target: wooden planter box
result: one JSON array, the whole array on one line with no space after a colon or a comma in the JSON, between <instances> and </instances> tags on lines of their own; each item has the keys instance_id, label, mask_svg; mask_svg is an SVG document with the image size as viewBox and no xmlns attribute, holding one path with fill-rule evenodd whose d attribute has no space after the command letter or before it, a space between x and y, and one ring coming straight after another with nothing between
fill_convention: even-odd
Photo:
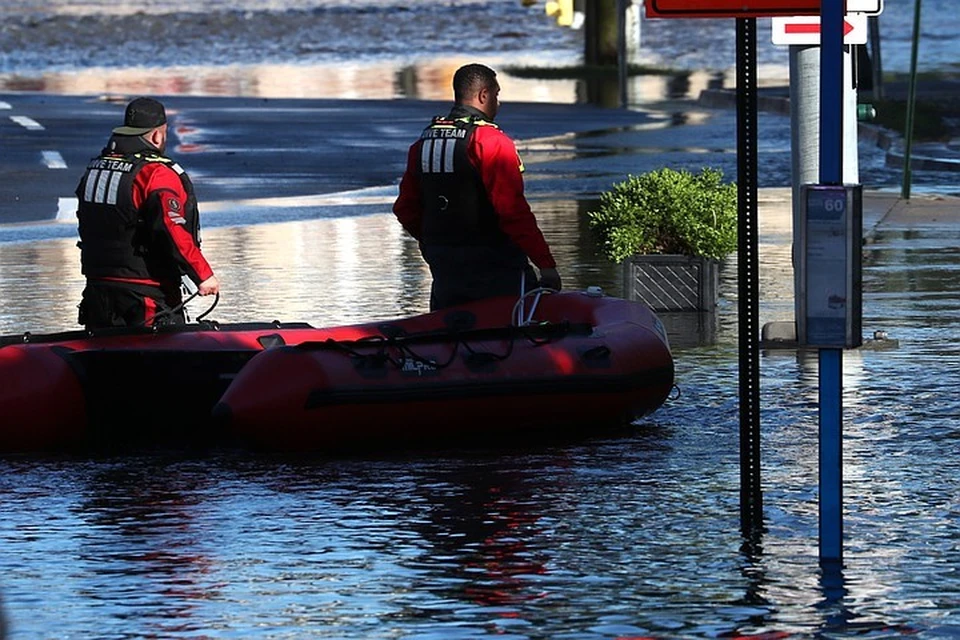
<instances>
[{"instance_id":1,"label":"wooden planter box","mask_svg":"<svg viewBox=\"0 0 960 640\"><path fill-rule=\"evenodd\" d=\"M642 301L654 311L714 311L717 303L719 280L719 264L717 260L677 255L636 255L625 261L623 271L624 297L629 300Z\"/></svg>"}]
</instances>

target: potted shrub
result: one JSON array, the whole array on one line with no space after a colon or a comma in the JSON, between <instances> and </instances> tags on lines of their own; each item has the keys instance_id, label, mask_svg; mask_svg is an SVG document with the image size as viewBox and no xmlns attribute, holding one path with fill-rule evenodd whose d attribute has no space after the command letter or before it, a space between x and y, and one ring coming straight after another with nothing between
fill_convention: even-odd
<instances>
[{"instance_id":1,"label":"potted shrub","mask_svg":"<svg viewBox=\"0 0 960 640\"><path fill-rule=\"evenodd\" d=\"M607 258L617 263L624 263L624 297L643 301L656 311L711 310L716 306L719 262L737 249L737 189L735 183L723 183L723 174L719 169L703 168L697 175L688 171L663 168L636 176L630 176L601 195L599 210L588 212L589 225L594 234L598 250Z\"/></svg>"}]
</instances>

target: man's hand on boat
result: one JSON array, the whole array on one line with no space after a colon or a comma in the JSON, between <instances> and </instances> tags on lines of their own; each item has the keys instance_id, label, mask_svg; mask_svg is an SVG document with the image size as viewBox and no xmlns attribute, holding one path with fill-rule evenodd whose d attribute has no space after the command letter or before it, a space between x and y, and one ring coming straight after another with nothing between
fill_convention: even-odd
<instances>
[{"instance_id":1,"label":"man's hand on boat","mask_svg":"<svg viewBox=\"0 0 960 640\"><path fill-rule=\"evenodd\" d=\"M207 279L201 282L198 287L198 292L200 296L205 296L217 294L219 291L219 280L214 274Z\"/></svg>"},{"instance_id":2,"label":"man's hand on boat","mask_svg":"<svg viewBox=\"0 0 960 640\"><path fill-rule=\"evenodd\" d=\"M560 276L558 272L555 268L544 268L540 270L540 287L551 289L558 291L562 290L562 284Z\"/></svg>"}]
</instances>

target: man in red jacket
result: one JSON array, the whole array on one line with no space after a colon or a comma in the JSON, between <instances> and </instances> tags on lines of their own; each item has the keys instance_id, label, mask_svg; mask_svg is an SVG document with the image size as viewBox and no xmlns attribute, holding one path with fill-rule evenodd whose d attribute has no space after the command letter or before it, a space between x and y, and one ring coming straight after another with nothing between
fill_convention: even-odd
<instances>
[{"instance_id":1,"label":"man in red jacket","mask_svg":"<svg viewBox=\"0 0 960 640\"><path fill-rule=\"evenodd\" d=\"M99 156L91 160L77 188L82 273L86 276L87 282L79 309L79 322L89 329L116 326L152 326L154 322L181 323L185 322L180 289L182 275L187 276L198 288L200 296L219 293L219 282L200 250L199 214L191 180L179 165L165 156L167 125L164 105L155 100L143 97L131 101L126 108L124 126L117 127Z\"/></svg>"},{"instance_id":2,"label":"man in red jacket","mask_svg":"<svg viewBox=\"0 0 960 640\"><path fill-rule=\"evenodd\" d=\"M494 70L479 64L467 64L456 71L453 82L455 104L447 116L437 116L408 151L407 165L393 210L401 225L418 241L433 278L430 308L435 310L483 298L502 295L520 295L522 280L526 291L539 286L560 290L561 282L554 259L524 195L523 166L512 140L493 123L499 109L499 85ZM541 271L539 280L530 264L530 260Z\"/></svg>"}]
</instances>

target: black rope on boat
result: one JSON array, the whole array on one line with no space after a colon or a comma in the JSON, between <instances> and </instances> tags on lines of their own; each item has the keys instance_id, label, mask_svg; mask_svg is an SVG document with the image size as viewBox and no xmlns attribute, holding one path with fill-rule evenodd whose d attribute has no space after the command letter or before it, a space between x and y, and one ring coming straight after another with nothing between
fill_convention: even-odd
<instances>
[{"instance_id":1,"label":"black rope on boat","mask_svg":"<svg viewBox=\"0 0 960 640\"><path fill-rule=\"evenodd\" d=\"M403 369L404 362L398 358L392 358L387 351L389 347L395 348L402 354L406 354L413 360L439 368L444 368L452 363L458 350L459 342L455 342L449 359L441 364L417 354L395 337L373 336L368 336L349 343L343 342L330 338L321 343L302 343L298 348L322 349L326 348L343 353L357 360L371 361L376 364L388 362L398 369ZM373 345L379 349L373 353L364 353L348 346L351 344Z\"/></svg>"},{"instance_id":2,"label":"black rope on boat","mask_svg":"<svg viewBox=\"0 0 960 640\"><path fill-rule=\"evenodd\" d=\"M526 330L542 326L540 325L526 325L520 328L529 342L537 346L551 343L557 339L549 331L545 337L539 339L532 335ZM563 321L552 326L559 326L563 330L559 338L565 337L571 333L577 328L577 325L573 325L568 321ZM588 328L587 332L592 331L592 327L586 325L582 325Z\"/></svg>"},{"instance_id":3,"label":"black rope on boat","mask_svg":"<svg viewBox=\"0 0 960 640\"><path fill-rule=\"evenodd\" d=\"M567 321L559 323L544 323L536 325L498 327L461 331L453 330L429 331L420 333L394 336L369 336L351 341L340 341L330 338L322 342L304 342L294 348L312 350L329 350L342 353L360 361L364 361L379 366L389 363L398 369L403 369L407 359L427 365L435 369L442 369L451 365L462 347L474 358L486 358L492 361L503 361L511 356L518 338L524 338L536 346L548 344L578 331L589 333L593 327L586 324L573 324ZM451 345L450 356L443 363L422 355L410 345L423 344L433 344L448 340ZM469 341L508 339L507 351L502 354L476 350ZM378 349L371 354L358 349L372 346ZM392 357L389 352L391 348L397 350L401 357Z\"/></svg>"},{"instance_id":4,"label":"black rope on boat","mask_svg":"<svg viewBox=\"0 0 960 640\"><path fill-rule=\"evenodd\" d=\"M384 347L384 341L381 336L369 336L350 343L338 341L332 338L329 338L321 343L311 343L310 348L323 350L327 349L343 353L355 359L371 361L375 363L381 363L391 360ZM362 342L377 347L377 351L373 353L364 353L348 346L351 344L361 343ZM302 347L302 344L294 348Z\"/></svg>"},{"instance_id":5,"label":"black rope on boat","mask_svg":"<svg viewBox=\"0 0 960 640\"><path fill-rule=\"evenodd\" d=\"M455 359L460 347L461 342L459 338L452 343L449 357L444 363L439 363L429 358L419 355L408 346L401 344L395 346L399 351L406 354L414 361L429 365L438 369L443 369L451 365ZM399 364L395 362L394 365L401 369L403 364L401 361ZM466 348L466 343L463 343Z\"/></svg>"},{"instance_id":6,"label":"black rope on boat","mask_svg":"<svg viewBox=\"0 0 960 640\"><path fill-rule=\"evenodd\" d=\"M187 304L199 295L199 291L196 291L173 308L161 311L154 315L153 318L146 319L142 322L133 326L140 327L145 327L149 321L152 328L157 329L165 324L162 322L157 322L165 318L170 317L184 309ZM210 307L196 318L197 323L201 323L204 318L212 312L219 302L220 295L217 291L213 302Z\"/></svg>"},{"instance_id":7,"label":"black rope on boat","mask_svg":"<svg viewBox=\"0 0 960 640\"><path fill-rule=\"evenodd\" d=\"M464 333L475 334L479 332L486 333L484 329L466 332L454 331L444 332L449 336L456 339L452 342L451 354L447 361L442 364L420 355L407 345L402 343L392 345L402 353L406 354L413 360L430 365L437 369L443 369L452 364L461 346L469 353L471 357L478 358L482 357L492 361L504 361L512 355L518 333L538 346L567 335L569 323L561 323L563 330L559 337L550 337L538 340L531 336L527 326L523 327L510 327L508 333L509 340L506 353L498 354L487 351L479 351L473 348L468 341L464 339ZM496 333L502 333L503 329L496 329ZM399 368L403 363L393 363ZM392 342L398 342L395 338Z\"/></svg>"},{"instance_id":8,"label":"black rope on boat","mask_svg":"<svg viewBox=\"0 0 960 640\"><path fill-rule=\"evenodd\" d=\"M151 318L147 318L141 322L132 326L139 327L145 327L149 323L154 330L158 329L164 323L158 323L158 320L171 316L183 309L186 304L200 294L198 290L173 308L160 311Z\"/></svg>"},{"instance_id":9,"label":"black rope on boat","mask_svg":"<svg viewBox=\"0 0 960 640\"><path fill-rule=\"evenodd\" d=\"M462 339L462 335L456 334L459 338L454 344L454 349L451 358L444 366L450 365L460 345L467 350L471 357L478 358L485 358L491 361L500 362L508 359L512 354L518 337L525 337L532 345L541 346L563 338L570 334L574 327L567 321L554 324L544 323L537 325L527 325L511 327L509 333L509 342L505 353L499 354L488 351L476 351L467 341ZM534 335L538 331L547 334L539 338ZM408 352L414 355L412 351L406 348ZM485 330L476 330L482 332Z\"/></svg>"},{"instance_id":10,"label":"black rope on boat","mask_svg":"<svg viewBox=\"0 0 960 640\"><path fill-rule=\"evenodd\" d=\"M488 358L490 358L496 361L503 361L510 357L512 354L516 340L515 337L511 337L510 341L509 341L506 353L502 354L497 354L490 352L476 352L468 343L464 343L464 348L469 352L471 356L478 356L482 355ZM534 344L538 344L535 341Z\"/></svg>"},{"instance_id":11,"label":"black rope on boat","mask_svg":"<svg viewBox=\"0 0 960 640\"><path fill-rule=\"evenodd\" d=\"M215 298L213 302L209 308L203 313L197 316L196 321L199 323L208 315L212 312L217 305L219 301L220 295L218 290L215 296ZM186 302L182 303L186 305Z\"/></svg>"}]
</instances>

